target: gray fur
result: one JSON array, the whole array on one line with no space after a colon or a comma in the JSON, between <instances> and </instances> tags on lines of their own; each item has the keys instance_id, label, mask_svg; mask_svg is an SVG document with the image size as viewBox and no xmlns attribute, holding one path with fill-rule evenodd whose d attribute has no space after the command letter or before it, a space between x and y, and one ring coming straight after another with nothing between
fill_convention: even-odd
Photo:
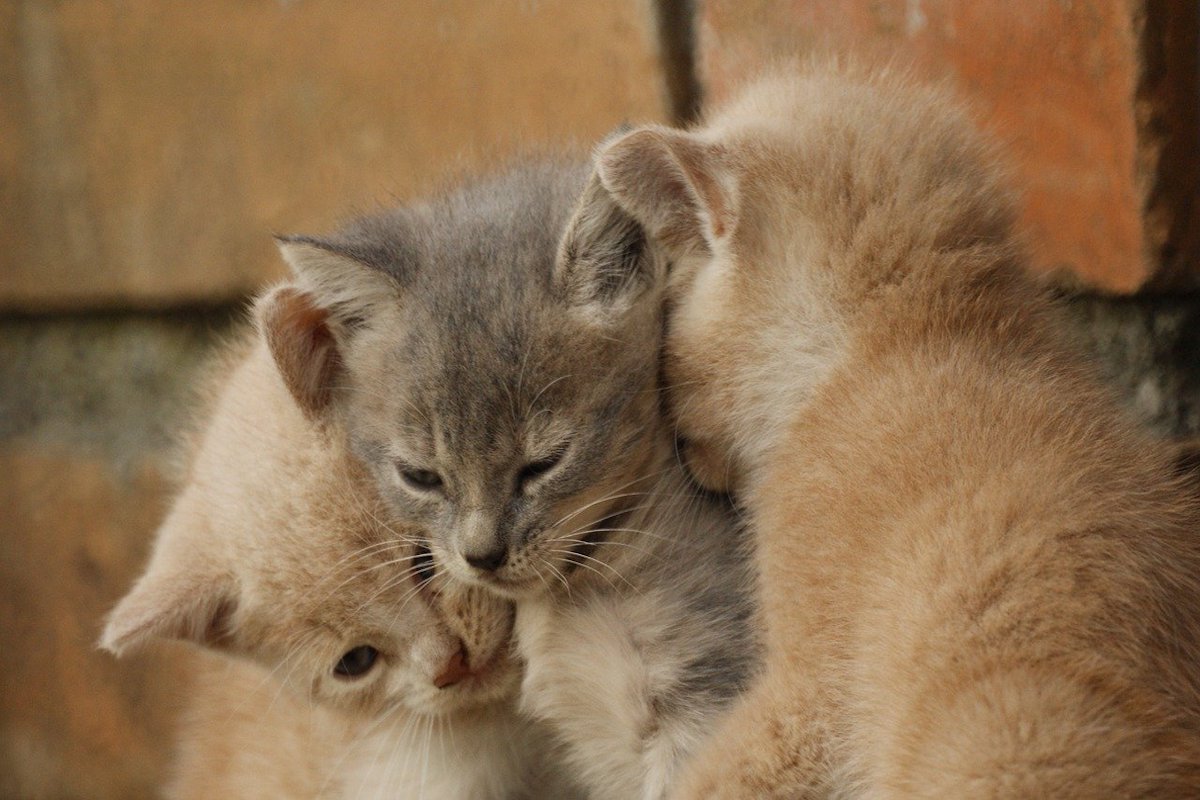
<instances>
[{"instance_id":1,"label":"gray fur","mask_svg":"<svg viewBox=\"0 0 1200 800\"><path fill-rule=\"evenodd\" d=\"M438 565L462 580L479 583L518 600L523 635L519 644L529 664L526 706L553 724L597 797L660 796L678 764L748 679L759 655L750 624L752 588L741 533L729 508L697 494L674 457L672 434L660 411L659 352L663 323L661 265L646 246L642 229L599 190L585 163L543 161L521 166L424 204L363 218L330 237L289 237L280 241L302 284L328 312L339 355L332 404L396 514L429 530ZM565 699L604 687L578 684L590 665L618 678L651 673L636 691L578 705ZM472 568L468 559L503 550L506 561L494 572ZM415 470L438 474L443 484L431 490L404 479ZM530 478L530 465L550 463L562 452L560 462Z\"/></svg>"},{"instance_id":2,"label":"gray fur","mask_svg":"<svg viewBox=\"0 0 1200 800\"><path fill-rule=\"evenodd\" d=\"M567 744L564 755L573 773L594 800L665 797L681 765L714 727L718 716L744 690L762 658L755 625L754 581L747 556L747 534L724 503L696 490L671 458L656 485L638 502L640 507L616 523L633 534L599 546L573 575L570 596L530 598L518 603L517 630L519 649L527 664L521 708L549 724Z\"/></svg>"}]
</instances>

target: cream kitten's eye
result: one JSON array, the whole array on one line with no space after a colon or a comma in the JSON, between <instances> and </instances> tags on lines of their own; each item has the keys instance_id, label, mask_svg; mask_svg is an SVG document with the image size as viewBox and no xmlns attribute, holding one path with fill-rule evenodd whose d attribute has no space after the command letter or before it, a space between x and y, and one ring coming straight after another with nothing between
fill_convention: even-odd
<instances>
[{"instance_id":1,"label":"cream kitten's eye","mask_svg":"<svg viewBox=\"0 0 1200 800\"><path fill-rule=\"evenodd\" d=\"M349 679L359 678L365 675L372 669L376 662L379 654L375 648L369 645L360 645L346 652L334 667L334 674L340 678Z\"/></svg>"},{"instance_id":2,"label":"cream kitten's eye","mask_svg":"<svg viewBox=\"0 0 1200 800\"><path fill-rule=\"evenodd\" d=\"M401 465L399 472L402 479L409 487L421 492L432 492L440 490L443 485L442 478L438 473L428 470L408 468Z\"/></svg>"}]
</instances>

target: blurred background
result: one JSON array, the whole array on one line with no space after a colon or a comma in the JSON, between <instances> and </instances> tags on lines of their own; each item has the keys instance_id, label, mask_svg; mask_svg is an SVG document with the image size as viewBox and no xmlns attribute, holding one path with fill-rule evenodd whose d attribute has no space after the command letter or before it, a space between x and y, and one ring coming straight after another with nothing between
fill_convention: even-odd
<instances>
[{"instance_id":1,"label":"blurred background","mask_svg":"<svg viewBox=\"0 0 1200 800\"><path fill-rule=\"evenodd\" d=\"M972 101L978 118L1007 147L1024 200L1023 221L1038 264L1066 294L1076 325L1139 416L1186 456L1200 428L1200 9L1193 0L707 0L491 0L356 0L207 0L197 3L144 0L0 0L0 676L0 798L131 798L152 796L169 758L174 719L187 697L190 650L166 645L122 664L92 650L104 614L136 576L171 493L173 441L197 367L241 315L246 295L283 273L270 233L327 230L349 212L419 196L446 180L540 143L592 142L623 121L686 122L766 62L819 49L889 58L951 84Z\"/></svg>"}]
</instances>

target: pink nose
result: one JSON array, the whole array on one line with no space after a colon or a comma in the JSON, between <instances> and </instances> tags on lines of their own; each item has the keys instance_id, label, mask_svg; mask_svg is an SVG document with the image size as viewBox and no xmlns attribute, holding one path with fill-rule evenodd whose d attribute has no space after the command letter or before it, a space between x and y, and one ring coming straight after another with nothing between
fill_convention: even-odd
<instances>
[{"instance_id":1,"label":"pink nose","mask_svg":"<svg viewBox=\"0 0 1200 800\"><path fill-rule=\"evenodd\" d=\"M465 649L461 644L447 662L441 671L434 679L434 685L440 689L454 685L464 680L472 674L467 662Z\"/></svg>"}]
</instances>

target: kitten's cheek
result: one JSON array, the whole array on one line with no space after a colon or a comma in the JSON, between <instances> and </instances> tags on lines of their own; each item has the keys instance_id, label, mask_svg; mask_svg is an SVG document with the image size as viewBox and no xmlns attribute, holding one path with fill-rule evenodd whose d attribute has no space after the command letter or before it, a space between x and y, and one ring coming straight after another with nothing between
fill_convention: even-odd
<instances>
[{"instance_id":1,"label":"kitten's cheek","mask_svg":"<svg viewBox=\"0 0 1200 800\"><path fill-rule=\"evenodd\" d=\"M684 463L692 477L700 486L709 491L719 493L732 493L735 488L735 471L723 449L695 441L679 443L680 452Z\"/></svg>"}]
</instances>

